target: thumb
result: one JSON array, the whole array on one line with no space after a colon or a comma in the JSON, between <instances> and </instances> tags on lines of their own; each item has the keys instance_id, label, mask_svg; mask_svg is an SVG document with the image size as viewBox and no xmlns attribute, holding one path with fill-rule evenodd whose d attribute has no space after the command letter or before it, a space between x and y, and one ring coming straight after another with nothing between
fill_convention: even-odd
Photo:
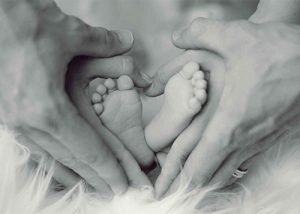
<instances>
[{"instance_id":1,"label":"thumb","mask_svg":"<svg viewBox=\"0 0 300 214\"><path fill-rule=\"evenodd\" d=\"M78 81L82 82L86 84L91 80L98 77L105 78L117 78L123 75L126 75L131 77L137 87L144 88L151 84L151 78L146 74L139 69L131 56L122 55L108 58L102 58L80 57L75 57L69 65L69 70L67 80L69 80L72 76L76 76Z\"/></svg>"},{"instance_id":2,"label":"thumb","mask_svg":"<svg viewBox=\"0 0 300 214\"><path fill-rule=\"evenodd\" d=\"M72 22L72 25L79 26L76 28L80 29L75 35L76 38L73 40L75 44L70 44L76 55L92 56L97 57L109 57L119 55L124 53L130 50L134 42L134 38L131 32L126 30L120 30L110 31L104 28L100 27L93 27L87 24L81 20L75 17L70 17L70 22Z\"/></svg>"},{"instance_id":3,"label":"thumb","mask_svg":"<svg viewBox=\"0 0 300 214\"><path fill-rule=\"evenodd\" d=\"M170 78L181 70L184 65L190 61L194 60L197 61L198 54L195 55L183 53L183 54L177 57L168 63L160 67L153 77L152 84L147 88L144 91L146 95L152 97L156 96L161 95L164 91L165 86Z\"/></svg>"},{"instance_id":4,"label":"thumb","mask_svg":"<svg viewBox=\"0 0 300 214\"><path fill-rule=\"evenodd\" d=\"M144 91L147 96L157 96L163 93L165 86L170 78L177 73L182 69L184 65L192 61L196 62L200 65L201 69L208 71L221 71L215 73L223 73L224 67L223 60L217 55L208 51L192 50L187 50L177 57L161 67L158 70L153 78L152 84ZM216 78L219 79L221 78Z\"/></svg>"},{"instance_id":5,"label":"thumb","mask_svg":"<svg viewBox=\"0 0 300 214\"><path fill-rule=\"evenodd\" d=\"M186 28L182 30L179 30L173 33L172 38L174 45L179 48L186 49L205 49L213 51L219 53L223 53L224 49L227 45L226 42L229 36L227 34L231 32L228 32L227 22L221 21L211 20L203 18L197 18Z\"/></svg>"},{"instance_id":6,"label":"thumb","mask_svg":"<svg viewBox=\"0 0 300 214\"><path fill-rule=\"evenodd\" d=\"M134 38L131 32L126 30L110 31L103 28L98 28L90 27L89 38L86 42L86 44L82 47L83 53L85 53L89 55L100 57L108 57L122 54L128 51L132 48L134 40Z\"/></svg>"}]
</instances>

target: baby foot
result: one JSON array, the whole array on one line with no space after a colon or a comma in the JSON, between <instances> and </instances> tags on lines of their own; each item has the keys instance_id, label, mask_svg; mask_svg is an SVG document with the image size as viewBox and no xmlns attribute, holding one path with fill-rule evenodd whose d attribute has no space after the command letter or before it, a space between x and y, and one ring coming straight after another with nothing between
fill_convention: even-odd
<instances>
[{"instance_id":1,"label":"baby foot","mask_svg":"<svg viewBox=\"0 0 300 214\"><path fill-rule=\"evenodd\" d=\"M110 79L105 79L97 78L90 83L91 98L94 110L97 115L105 127L107 128L124 143L125 147L131 152L143 168L151 167L154 161L154 154L148 146L145 139L142 123L142 104L139 96L130 77L123 75L117 81Z\"/></svg>"},{"instance_id":2,"label":"baby foot","mask_svg":"<svg viewBox=\"0 0 300 214\"><path fill-rule=\"evenodd\" d=\"M164 94L165 96L163 105L160 111L148 125L145 130L145 136L148 144L152 150L159 151L164 148L182 132L186 128L193 118L201 109L202 105L206 102L207 96L206 90L207 86L207 82L204 78L204 73L199 70L199 65L193 61L185 65L181 71L170 79L166 85Z\"/></svg>"}]
</instances>

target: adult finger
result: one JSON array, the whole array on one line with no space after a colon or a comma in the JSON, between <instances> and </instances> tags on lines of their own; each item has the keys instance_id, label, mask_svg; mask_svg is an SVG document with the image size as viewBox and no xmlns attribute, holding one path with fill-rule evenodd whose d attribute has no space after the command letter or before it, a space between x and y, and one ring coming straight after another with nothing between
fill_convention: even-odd
<instances>
[{"instance_id":1,"label":"adult finger","mask_svg":"<svg viewBox=\"0 0 300 214\"><path fill-rule=\"evenodd\" d=\"M76 55L80 55L100 57L109 57L122 54L130 50L134 42L134 38L131 32L126 30L121 31L110 31L104 28L98 27L92 27L85 23L81 20L76 17L69 16L66 20L67 20L68 31L71 35L66 42L70 45L71 51ZM72 40L69 38L75 38Z\"/></svg>"},{"instance_id":2,"label":"adult finger","mask_svg":"<svg viewBox=\"0 0 300 214\"><path fill-rule=\"evenodd\" d=\"M124 192L127 188L127 180L124 172L111 152L91 126L87 124L85 120L81 117L80 117L78 112L71 103L67 102L68 98L63 94L61 98L58 94L57 99L62 101L57 103L54 109L50 109L45 116L46 123L40 128L52 136L55 136L55 140L65 147L66 151L61 153L57 152L60 157L55 157L55 150L51 155L56 159L73 170L82 177L86 179L88 183L92 182L91 185L98 184L100 189L105 187L103 181L116 193ZM81 95L82 99L82 104L89 106L86 95ZM103 189L103 193L109 193L107 188ZM73 93L85 93L81 90L78 90ZM65 153L68 154L72 154L67 157L64 156ZM45 145L45 147L50 147L50 143L49 145Z\"/></svg>"},{"instance_id":3,"label":"adult finger","mask_svg":"<svg viewBox=\"0 0 300 214\"><path fill-rule=\"evenodd\" d=\"M249 22L245 21L228 22L217 20L212 20L204 18L196 18L190 25L190 26L182 30L175 31L172 37L174 45L180 48L185 49L204 49L213 51L218 53L224 55L229 47L237 42L242 43L246 42L246 41L249 36L246 36L244 28L252 26Z\"/></svg>"},{"instance_id":4,"label":"adult finger","mask_svg":"<svg viewBox=\"0 0 300 214\"><path fill-rule=\"evenodd\" d=\"M91 167L110 187L115 193L122 193L126 191L128 185L126 177L123 170L110 150L95 131L81 117L73 112L70 112L67 118L68 120L64 122L64 126L59 128L63 129L58 136L58 138L61 142L65 142L65 146L71 150L75 157L83 163ZM75 124L71 127L67 128L66 124ZM71 109L71 106L68 107Z\"/></svg>"},{"instance_id":5,"label":"adult finger","mask_svg":"<svg viewBox=\"0 0 300 214\"><path fill-rule=\"evenodd\" d=\"M238 168L242 170L242 171L246 171L247 169L247 171L251 170L250 168L254 161L255 161L261 157L263 153L261 152L260 152L244 161ZM233 176L231 176L231 178L229 178L228 182L223 186L227 187L230 186L235 183L238 179ZM216 183L215 181L211 181L211 183Z\"/></svg>"},{"instance_id":6,"label":"adult finger","mask_svg":"<svg viewBox=\"0 0 300 214\"><path fill-rule=\"evenodd\" d=\"M278 142L280 142L280 138L284 137L287 132L285 129L281 129L283 130L278 130L273 132L265 137L264 137L257 142L235 152L230 155L227 160L225 160L223 164L221 166L213 176L210 182L211 184L215 184L218 183L221 185L227 184L235 170L242 167L243 169L247 169L249 168L245 168L247 163L250 164L249 160L252 159L259 154L264 152L271 148L273 146Z\"/></svg>"},{"instance_id":7,"label":"adult finger","mask_svg":"<svg viewBox=\"0 0 300 214\"><path fill-rule=\"evenodd\" d=\"M144 90L147 96L157 96L163 93L165 86L170 78L181 70L184 65L190 61L194 61L200 64L201 69L205 70L214 71L219 71L220 69L224 69L223 63L220 57L213 53L206 51L198 51L188 50L170 62L158 69L153 79L151 86Z\"/></svg>"},{"instance_id":8,"label":"adult finger","mask_svg":"<svg viewBox=\"0 0 300 214\"><path fill-rule=\"evenodd\" d=\"M28 148L30 152L30 159L36 163L38 163L36 164L42 163L42 165L47 172L53 168L53 178L61 184L62 184L66 187L72 187L79 183L81 179L77 174L68 168L64 166L60 163L56 161L51 157L49 153L45 151L37 144L31 139L22 135L17 136L17 138L20 143Z\"/></svg>"},{"instance_id":9,"label":"adult finger","mask_svg":"<svg viewBox=\"0 0 300 214\"><path fill-rule=\"evenodd\" d=\"M103 126L98 118L95 116L87 120L91 122L91 123L93 127L97 127L97 131L103 139L105 142L109 142L108 146L112 151L118 161L123 168L127 176L129 184L134 187L139 188L145 187L146 186L150 187L152 185L148 178L142 170L137 162L128 150L127 150L122 142L108 130Z\"/></svg>"},{"instance_id":10,"label":"adult finger","mask_svg":"<svg viewBox=\"0 0 300 214\"><path fill-rule=\"evenodd\" d=\"M198 128L198 123L193 122L175 141L166 157L160 174L155 183L155 191L157 196L159 197L165 193L179 173L183 166L188 156L199 141L201 136L195 135L194 130Z\"/></svg>"},{"instance_id":11,"label":"adult finger","mask_svg":"<svg viewBox=\"0 0 300 214\"><path fill-rule=\"evenodd\" d=\"M30 135L30 136L34 141L39 142L39 146L44 150L45 150L56 160L74 171L84 179L87 183L93 187L100 193L110 198L113 194L112 190L110 187L99 174L99 173L86 163L82 162L80 158L75 156L75 154L61 142L48 133L35 129L31 128L24 131L26 135ZM82 155L87 154L84 150Z\"/></svg>"},{"instance_id":12,"label":"adult finger","mask_svg":"<svg viewBox=\"0 0 300 214\"><path fill-rule=\"evenodd\" d=\"M156 152L156 157L159 164L161 168L163 167L167 157L167 153L163 152L158 152L157 154Z\"/></svg>"},{"instance_id":13,"label":"adult finger","mask_svg":"<svg viewBox=\"0 0 300 214\"><path fill-rule=\"evenodd\" d=\"M160 196L163 195L168 189L169 187L180 172L186 160L192 151L196 146L199 142L202 136L202 134L210 118L213 114L215 110L215 107L210 108L211 105L208 102L208 106L204 109L202 113L196 116L196 117L189 126L189 127L184 130L178 137L174 142L168 154L160 175L159 176L155 184L156 195ZM213 113L208 113L209 110Z\"/></svg>"},{"instance_id":14,"label":"adult finger","mask_svg":"<svg viewBox=\"0 0 300 214\"><path fill-rule=\"evenodd\" d=\"M167 147L160 151L155 154L156 158L157 161L160 167L162 168L164 164L167 157L167 155L169 152L171 148L170 146L168 147Z\"/></svg>"},{"instance_id":15,"label":"adult finger","mask_svg":"<svg viewBox=\"0 0 300 214\"><path fill-rule=\"evenodd\" d=\"M195 147L201 138L202 134L211 118L212 118L215 112L218 107L223 90L224 84L225 67L222 60L219 59L216 55L212 55L210 59L215 61L204 61L203 59L201 66L207 71L208 75L208 87L209 95L208 100L205 106L201 112L196 116L192 122L178 137L174 142L169 152L164 166L162 169L161 175L158 178L155 185L155 189L158 193L159 196L164 193L179 173L186 159ZM190 51L189 53L193 54L199 51Z\"/></svg>"},{"instance_id":16,"label":"adult finger","mask_svg":"<svg viewBox=\"0 0 300 214\"><path fill-rule=\"evenodd\" d=\"M232 144L232 135L236 128L239 123L238 116L235 119L231 116L236 114L235 109L233 109L231 105L234 100L234 95L230 88L225 87L220 102L219 107L203 133L201 140L194 149L186 161L183 169L182 173L190 179L191 179L190 184L192 186L202 186L209 181L212 176L219 167L224 160L233 152L235 148Z\"/></svg>"},{"instance_id":17,"label":"adult finger","mask_svg":"<svg viewBox=\"0 0 300 214\"><path fill-rule=\"evenodd\" d=\"M72 61L70 65L70 69L75 72L79 73L78 77L77 77L79 81L83 81L88 83L87 78L91 80L97 77L106 78L117 78L122 75L126 75L131 77L137 87L145 88L151 84L151 78L147 75L139 70L132 57L128 56L117 56L110 58L103 58L101 59L97 58L83 57L77 58Z\"/></svg>"}]
</instances>

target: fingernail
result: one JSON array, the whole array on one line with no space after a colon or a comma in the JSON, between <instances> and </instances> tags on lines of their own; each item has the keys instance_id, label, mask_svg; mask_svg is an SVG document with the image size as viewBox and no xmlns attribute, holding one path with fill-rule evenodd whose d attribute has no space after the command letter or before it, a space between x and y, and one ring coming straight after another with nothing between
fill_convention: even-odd
<instances>
[{"instance_id":1,"label":"fingernail","mask_svg":"<svg viewBox=\"0 0 300 214\"><path fill-rule=\"evenodd\" d=\"M181 31L175 31L172 35L172 39L173 41L177 41L180 37L181 35Z\"/></svg>"},{"instance_id":2,"label":"fingernail","mask_svg":"<svg viewBox=\"0 0 300 214\"><path fill-rule=\"evenodd\" d=\"M116 30L113 32L117 33L118 36L121 42L123 42L127 44L133 44L134 38L132 33L128 30Z\"/></svg>"},{"instance_id":3,"label":"fingernail","mask_svg":"<svg viewBox=\"0 0 300 214\"><path fill-rule=\"evenodd\" d=\"M154 88L153 82L152 84L142 90L147 94L145 95L152 96Z\"/></svg>"},{"instance_id":4,"label":"fingernail","mask_svg":"<svg viewBox=\"0 0 300 214\"><path fill-rule=\"evenodd\" d=\"M144 79L146 83L150 85L152 82L152 78L150 76L143 72L141 72L141 77L142 75L143 81Z\"/></svg>"}]
</instances>

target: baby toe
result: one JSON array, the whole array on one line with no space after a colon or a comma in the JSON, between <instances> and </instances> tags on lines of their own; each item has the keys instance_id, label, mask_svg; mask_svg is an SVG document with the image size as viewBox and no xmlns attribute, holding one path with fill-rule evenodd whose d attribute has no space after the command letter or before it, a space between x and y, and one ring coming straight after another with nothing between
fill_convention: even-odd
<instances>
[{"instance_id":1,"label":"baby toe","mask_svg":"<svg viewBox=\"0 0 300 214\"><path fill-rule=\"evenodd\" d=\"M192 109L194 113L196 113L200 111L201 109L201 102L195 97L194 97L190 99L188 104L190 108L191 109Z\"/></svg>"},{"instance_id":2,"label":"baby toe","mask_svg":"<svg viewBox=\"0 0 300 214\"><path fill-rule=\"evenodd\" d=\"M195 81L195 84L193 86L198 89L206 89L207 87L207 81L203 79Z\"/></svg>"},{"instance_id":3,"label":"baby toe","mask_svg":"<svg viewBox=\"0 0 300 214\"><path fill-rule=\"evenodd\" d=\"M116 85L114 80L110 78L108 79L106 79L104 83L104 84L108 90L112 90L115 89Z\"/></svg>"},{"instance_id":4,"label":"baby toe","mask_svg":"<svg viewBox=\"0 0 300 214\"><path fill-rule=\"evenodd\" d=\"M102 95L106 94L107 90L107 89L103 84L99 84L96 88L96 91L101 95Z\"/></svg>"},{"instance_id":5,"label":"baby toe","mask_svg":"<svg viewBox=\"0 0 300 214\"><path fill-rule=\"evenodd\" d=\"M191 79L193 76L195 72L199 70L199 64L195 62L190 62L186 64L185 64L180 72L181 76L186 79Z\"/></svg>"},{"instance_id":6,"label":"baby toe","mask_svg":"<svg viewBox=\"0 0 300 214\"><path fill-rule=\"evenodd\" d=\"M123 90L129 90L134 88L134 84L132 80L129 76L125 75L123 75L119 77L117 81L117 83L118 89L122 91Z\"/></svg>"},{"instance_id":7,"label":"baby toe","mask_svg":"<svg viewBox=\"0 0 300 214\"><path fill-rule=\"evenodd\" d=\"M192 79L197 81L198 80L204 79L204 73L203 72L199 70L200 71L197 71L194 73L192 78L194 78Z\"/></svg>"},{"instance_id":8,"label":"baby toe","mask_svg":"<svg viewBox=\"0 0 300 214\"><path fill-rule=\"evenodd\" d=\"M99 115L103 112L104 108L102 104L100 103L96 103L98 104L94 104L93 107L96 114Z\"/></svg>"},{"instance_id":9,"label":"baby toe","mask_svg":"<svg viewBox=\"0 0 300 214\"><path fill-rule=\"evenodd\" d=\"M102 97L99 93L95 92L94 94L93 92L91 99L93 104L94 104L98 103L102 101Z\"/></svg>"},{"instance_id":10,"label":"baby toe","mask_svg":"<svg viewBox=\"0 0 300 214\"><path fill-rule=\"evenodd\" d=\"M204 104L207 98L207 94L205 90L203 89L196 89L195 88L194 93L196 97L200 102L202 104Z\"/></svg>"},{"instance_id":11,"label":"baby toe","mask_svg":"<svg viewBox=\"0 0 300 214\"><path fill-rule=\"evenodd\" d=\"M103 100L107 100L106 99L108 96L109 95L105 94L102 96Z\"/></svg>"}]
</instances>

